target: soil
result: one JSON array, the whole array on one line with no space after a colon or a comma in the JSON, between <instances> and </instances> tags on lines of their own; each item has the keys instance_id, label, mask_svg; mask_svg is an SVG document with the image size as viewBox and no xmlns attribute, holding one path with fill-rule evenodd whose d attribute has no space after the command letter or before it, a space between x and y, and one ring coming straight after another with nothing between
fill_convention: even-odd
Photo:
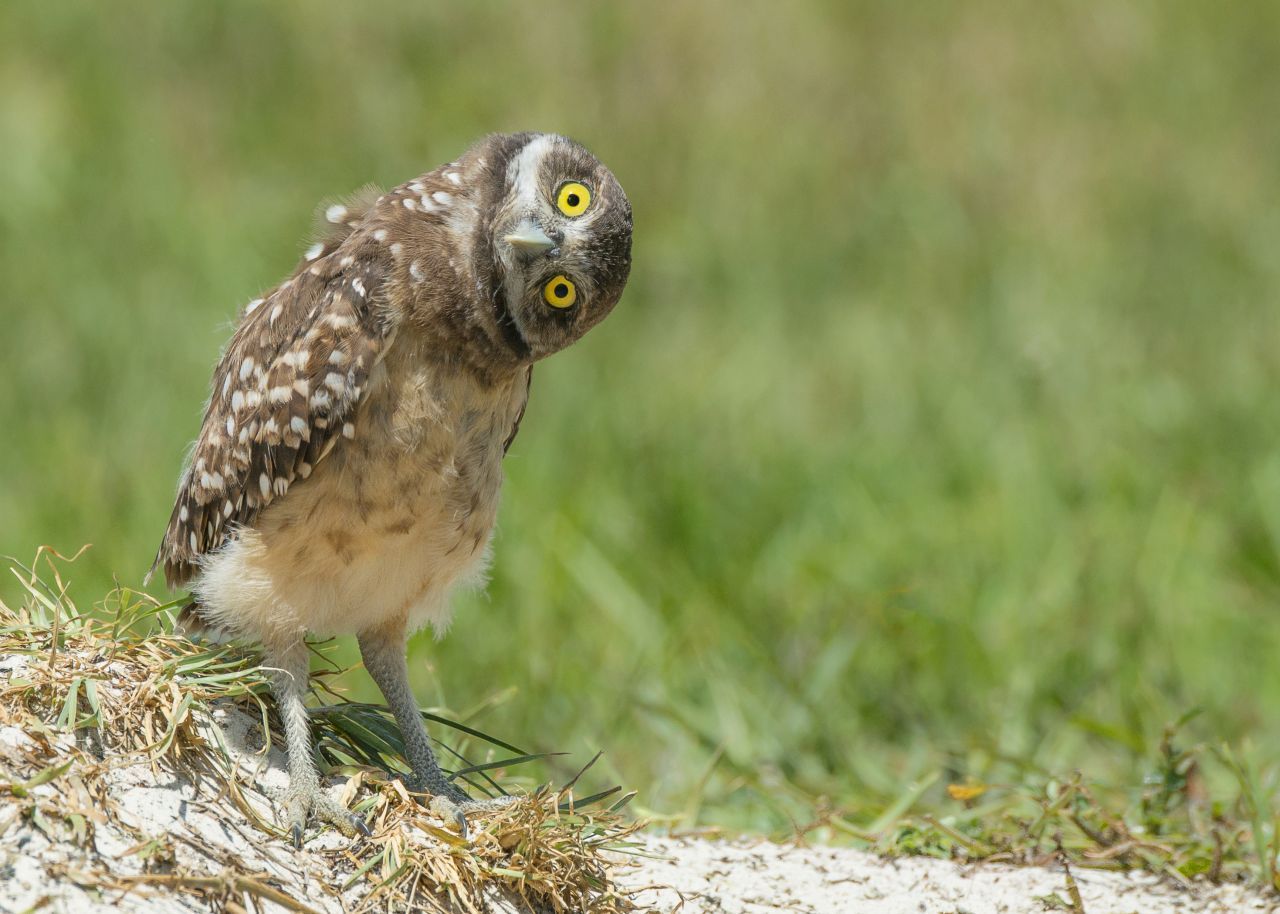
<instances>
[{"instance_id":1,"label":"soil","mask_svg":"<svg viewBox=\"0 0 1280 914\"><path fill-rule=\"evenodd\" d=\"M755 914L772 911L837 914L1033 914L1049 911L1082 911L1091 914L1280 913L1278 899L1235 885L1181 887L1148 875L1073 869L1077 903L1063 867L964 866L950 861L921 858L886 859L852 849L774 844L764 841L723 842L650 835L642 838L643 856L620 857L616 879L642 910L690 914ZM241 815L210 794L210 788L139 765L114 769L107 776L107 790L123 822L102 816L82 842L55 840L0 793L0 913L42 911L101 914L111 911L182 912L209 911L211 903L163 884L165 871L218 879L233 869L257 874L261 881L319 913L338 914L360 903L361 885L342 891L346 874L334 873L331 859L315 851L339 847L346 839L330 830L314 837L302 853L252 828ZM261 766L262 759L249 752L255 722L242 713L221 714L220 726L230 748L241 747ZM267 796L286 782L280 754L274 751L255 773L264 794L255 800L269 816ZM0 761L32 738L16 727L0 727ZM147 865L137 835L163 836L165 859ZM287 908L240 892L239 910L279 912ZM492 911L523 910L495 896ZM219 909L237 909L225 903L237 894L223 891ZM55 788L47 783L31 790L33 796ZM137 877L157 879L153 884L137 884Z\"/></svg>"}]
</instances>

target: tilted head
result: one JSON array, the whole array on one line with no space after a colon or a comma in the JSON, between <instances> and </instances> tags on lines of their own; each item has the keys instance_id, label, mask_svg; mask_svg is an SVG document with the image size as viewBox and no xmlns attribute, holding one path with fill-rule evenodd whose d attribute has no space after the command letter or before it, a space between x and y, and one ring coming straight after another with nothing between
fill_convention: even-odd
<instances>
[{"instance_id":1,"label":"tilted head","mask_svg":"<svg viewBox=\"0 0 1280 914\"><path fill-rule=\"evenodd\" d=\"M472 249L476 276L488 276L498 326L508 345L531 360L548 356L577 340L610 312L620 298L629 274L632 224L631 204L613 174L580 144L556 134L529 133L489 137L468 154L486 157L493 171L496 194L485 208Z\"/></svg>"}]
</instances>

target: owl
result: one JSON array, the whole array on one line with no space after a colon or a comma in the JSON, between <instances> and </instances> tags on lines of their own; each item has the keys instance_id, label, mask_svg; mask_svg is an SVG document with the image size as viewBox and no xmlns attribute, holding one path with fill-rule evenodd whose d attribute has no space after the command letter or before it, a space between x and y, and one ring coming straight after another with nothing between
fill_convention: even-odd
<instances>
[{"instance_id":1,"label":"owl","mask_svg":"<svg viewBox=\"0 0 1280 914\"><path fill-rule=\"evenodd\" d=\"M449 592L483 577L502 484L502 460L516 435L528 399L533 363L574 343L615 308L630 274L632 221L630 202L612 173L581 145L560 135L521 133L485 137L457 160L379 195L372 192L326 210L327 229L283 282L247 305L214 372L211 398L152 571L162 567L169 587L188 587L193 597L179 618L183 626L261 642L286 734L290 781L281 813L297 847L313 819L352 833L365 825L322 789L313 759L307 711L309 633L356 635L363 664L384 695L403 733L411 787L433 796L432 806L454 818L465 835L467 813L484 809L441 772L410 688L405 654L407 635L428 624L442 632L450 618Z\"/></svg>"}]
</instances>

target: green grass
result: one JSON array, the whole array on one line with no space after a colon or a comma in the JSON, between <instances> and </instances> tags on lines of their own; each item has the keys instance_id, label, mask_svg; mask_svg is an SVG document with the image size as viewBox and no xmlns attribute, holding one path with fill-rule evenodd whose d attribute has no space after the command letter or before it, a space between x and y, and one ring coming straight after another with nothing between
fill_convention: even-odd
<instances>
[{"instance_id":1,"label":"green grass","mask_svg":"<svg viewBox=\"0 0 1280 914\"><path fill-rule=\"evenodd\" d=\"M278 745L283 739L260 656L251 644L205 645L174 634L173 618L182 601L163 602L121 586L91 608L78 607L65 575L67 560L43 550L30 565L10 563L24 597L15 607L0 602L0 658L22 663L0 688L0 724L46 735L44 755L0 766L0 799L9 794L19 814L55 840L83 844L89 801L83 777L96 782L110 769L99 761L145 760L202 781L211 774L226 815L245 818L271 836L286 838L267 810L248 801L262 790L254 777L244 775L221 737L211 738L214 705L238 705ZM1012 766L1013 781L987 784L972 777L947 784L942 805L927 796L944 772L939 769L899 786L890 801L847 810L798 793L797 800L813 809L809 821L792 825L793 840L844 840L883 853L1061 866L1077 912L1082 910L1069 867L1150 871L1177 883L1243 881L1280 890L1275 865L1280 844L1274 785L1263 781L1253 752L1185 744L1187 716L1166 728L1144 783L1114 785L1079 772L1060 777L1022 765ZM402 736L385 706L347 701L333 691L332 681L350 673L325 661L313 679L313 690L324 697L312 713L312 736L322 772L347 776L351 808L367 820L374 837L351 846L374 892L410 906L409 896L438 898L443 890L472 894L497 880L561 899L558 907L616 912L631 908L602 874L600 852L646 853L644 842L631 837L649 820L625 820L620 813L637 795L615 786L593 792L585 776L600 758L599 753L559 788L530 779L529 765L552 754L527 752L498 737L429 711L421 713L446 739L438 742L448 772L477 796L516 792L517 802L481 825L490 838L469 843L425 818L421 806L388 775L406 772ZM156 878L197 893L210 884L207 876L181 871ZM118 883L120 874L98 867L91 881L103 887ZM242 861L236 872L259 892L269 891L251 878L252 861ZM695 808L664 819L678 827L697 821ZM434 839L422 844L403 843L417 829ZM32 788L51 782L57 790L37 800ZM57 731L77 733L81 743L60 742ZM409 854L400 867L397 847ZM87 754L74 746L98 747Z\"/></svg>"},{"instance_id":2,"label":"green grass","mask_svg":"<svg viewBox=\"0 0 1280 914\"><path fill-rule=\"evenodd\" d=\"M445 912L480 909L494 889L540 902L547 910L623 914L634 909L607 871L606 853L634 854L636 824L620 814L634 796L616 786L588 794L590 761L562 786L531 782L521 769L535 758L502 739L430 713L423 715L447 736L438 743L449 775L476 795L510 794L512 802L471 821L469 838L444 825L392 775L404 772L404 744L391 712L385 706L339 701L326 702L311 718L311 735L322 772L345 777L343 802L366 823L364 833L330 856L325 878L307 880L312 898L297 898L275 878L263 880L257 844L240 855L204 848L223 871L215 875L175 856L173 830L148 835L148 823L122 813L107 776L122 766L148 769L164 782L179 778L197 786L200 807L220 820L244 820L286 848L290 838L259 779L260 753L228 737L236 713L264 739L261 755L285 742L260 654L251 644L197 644L173 631L180 599L164 603L121 586L91 608L77 606L61 557L42 549L30 564L7 563L23 597L19 604L0 603L0 656L9 671L0 686L0 729L18 728L33 737L0 753L0 814L20 829L39 830L75 860L73 880L82 887L107 893L148 885L206 900L228 892L272 900L290 911L315 912L307 902L358 886L357 910ZM118 867L96 855L75 857L101 829L142 839L114 860L138 855L152 865ZM312 678L313 691L329 691L328 669Z\"/></svg>"},{"instance_id":3,"label":"green grass","mask_svg":"<svg viewBox=\"0 0 1280 914\"><path fill-rule=\"evenodd\" d=\"M1038 789L1053 773L1117 785L1138 809L1143 778L1160 771L1164 728L1195 708L1184 744L1245 745L1264 842L1280 744L1280 359L1280 120L1280 6L1246 1L1223 9L1149 3L941 4L479 4L434 11L429 4L115 4L14 2L0 12L0 365L0 554L95 544L73 573L88 593L139 580L156 546L217 353L236 308L282 276L302 249L315 205L372 181L390 185L448 159L484 131L537 127L578 136L615 170L636 208L635 271L619 310L579 345L539 367L526 422L510 456L493 579L486 595L464 597L448 639L416 641L412 661L419 697L532 751L571 749L560 776L602 748L606 775L686 825L784 830L832 806L863 828L936 771L919 809L954 810L944 786L972 779ZM1239 792L1232 765L1210 763L1211 795ZM365 676L344 682L353 699L377 696Z\"/></svg>"}]
</instances>

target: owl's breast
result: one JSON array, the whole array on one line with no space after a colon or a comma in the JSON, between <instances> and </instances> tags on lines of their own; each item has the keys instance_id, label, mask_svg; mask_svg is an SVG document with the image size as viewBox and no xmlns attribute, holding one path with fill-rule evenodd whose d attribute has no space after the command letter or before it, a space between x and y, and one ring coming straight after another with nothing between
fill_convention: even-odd
<instances>
[{"instance_id":1,"label":"owl's breast","mask_svg":"<svg viewBox=\"0 0 1280 914\"><path fill-rule=\"evenodd\" d=\"M448 624L448 595L456 585L480 581L487 565L489 540L495 523L502 480L503 447L524 403L525 377L506 385L483 385L448 366L423 362L411 365L388 359L356 416L354 434L317 466L310 478L264 512L254 530L245 530L228 551L239 551L239 574L257 580L277 609L278 621L313 632L349 633L404 615L413 627Z\"/></svg>"}]
</instances>

